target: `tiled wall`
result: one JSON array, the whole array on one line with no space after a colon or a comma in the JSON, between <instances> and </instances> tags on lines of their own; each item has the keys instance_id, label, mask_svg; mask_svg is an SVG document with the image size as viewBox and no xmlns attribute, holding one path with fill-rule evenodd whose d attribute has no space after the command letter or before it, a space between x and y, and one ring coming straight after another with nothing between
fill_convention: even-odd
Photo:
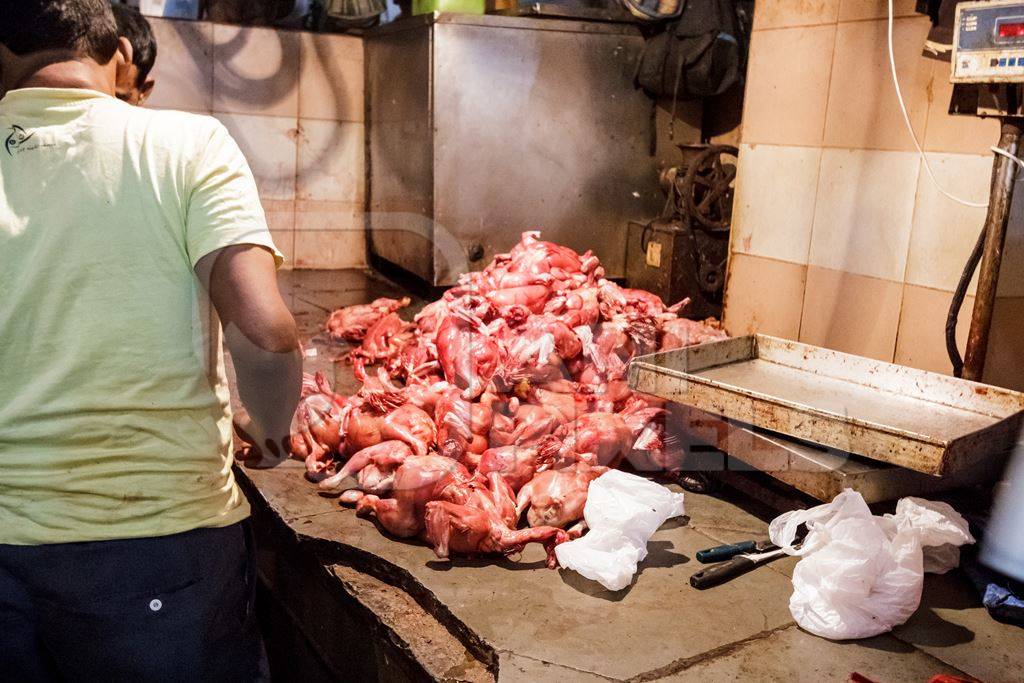
<instances>
[{"instance_id":1,"label":"tiled wall","mask_svg":"<svg viewBox=\"0 0 1024 683\"><path fill-rule=\"evenodd\" d=\"M757 0L742 128L730 272L726 295L725 324L734 335L757 331L939 372L950 372L943 336L946 311L963 266L983 224L985 209L963 207L942 196L929 180L903 122L889 74L886 31L886 0ZM913 13L914 0L897 0L894 40L898 72L910 117L941 186L970 201L987 201L992 159L988 148L999 140L997 122L949 115L949 65L919 56L930 25L928 18ZM1015 203L985 379L995 383L1024 389L1024 293L1023 202ZM968 297L960 323L961 348L966 335L973 298Z\"/></svg>"},{"instance_id":2,"label":"tiled wall","mask_svg":"<svg viewBox=\"0 0 1024 683\"><path fill-rule=\"evenodd\" d=\"M363 44L361 38L152 18L159 54L155 71L157 85L148 106L181 109L213 115L223 122L238 142L254 171L275 242L285 255L290 268L337 268L366 266L363 212L365 191L364 152Z\"/></svg>"}]
</instances>

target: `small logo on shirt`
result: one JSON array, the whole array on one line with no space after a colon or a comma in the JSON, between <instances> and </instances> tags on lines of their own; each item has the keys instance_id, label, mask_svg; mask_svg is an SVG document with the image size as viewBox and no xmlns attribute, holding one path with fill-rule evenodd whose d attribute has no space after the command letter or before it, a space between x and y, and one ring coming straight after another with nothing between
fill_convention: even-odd
<instances>
[{"instance_id":1,"label":"small logo on shirt","mask_svg":"<svg viewBox=\"0 0 1024 683\"><path fill-rule=\"evenodd\" d=\"M5 141L5 148L8 154L13 157L15 153L19 151L25 143L32 139L35 134L34 132L27 131L22 127L18 125L13 125L9 128L10 132Z\"/></svg>"}]
</instances>

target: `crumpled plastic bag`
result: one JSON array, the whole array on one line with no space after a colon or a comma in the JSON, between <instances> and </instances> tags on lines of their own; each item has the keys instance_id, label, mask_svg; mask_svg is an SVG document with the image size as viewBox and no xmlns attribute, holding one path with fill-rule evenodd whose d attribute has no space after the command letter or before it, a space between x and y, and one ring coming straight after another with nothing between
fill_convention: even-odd
<instances>
[{"instance_id":1,"label":"crumpled plastic bag","mask_svg":"<svg viewBox=\"0 0 1024 683\"><path fill-rule=\"evenodd\" d=\"M584 517L590 530L583 538L558 545L555 552L560 565L578 572L585 577L597 581L610 590L617 591L629 586L637 570L638 563L647 556L647 541L667 519L684 514L683 494L673 492L661 485L638 476L612 469L589 484L587 501L584 508Z\"/></svg>"},{"instance_id":2,"label":"crumpled plastic bag","mask_svg":"<svg viewBox=\"0 0 1024 683\"><path fill-rule=\"evenodd\" d=\"M793 571L794 592L790 600L790 611L797 623L807 631L831 639L855 639L875 636L905 622L919 607L925 571L945 572L959 564L959 546L974 542L965 519L948 504L907 497L898 502L895 514L874 517L860 494L847 488L830 503L809 509L785 513L771 522L769 532L770 539L789 554L803 556ZM803 523L809 530L800 548L793 547L798 527Z\"/></svg>"}]
</instances>

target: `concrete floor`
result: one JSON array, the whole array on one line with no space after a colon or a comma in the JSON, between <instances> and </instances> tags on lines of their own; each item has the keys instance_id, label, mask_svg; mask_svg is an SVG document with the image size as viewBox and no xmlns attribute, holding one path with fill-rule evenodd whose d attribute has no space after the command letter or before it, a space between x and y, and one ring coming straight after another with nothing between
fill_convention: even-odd
<instances>
[{"instance_id":1,"label":"concrete floor","mask_svg":"<svg viewBox=\"0 0 1024 683\"><path fill-rule=\"evenodd\" d=\"M877 682L925 681L936 673L949 673L997 683L1021 680L1024 663L1024 630L991 620L960 572L927 578L921 607L909 622L890 634L855 642L832 642L804 633L794 623L787 609L795 557L782 560L713 589L696 592L687 579L699 566L692 557L697 550L724 542L765 537L773 512L729 491L718 497L686 493L687 519L667 523L651 540L650 553L631 587L614 594L568 570L545 570L540 548L531 548L516 560L437 560L425 545L388 538L371 521L358 518L331 498L322 497L302 478L302 463L290 462L271 470L244 470L242 481L253 503L261 537L274 536L266 542L267 554L278 556L264 566L264 582L278 588L275 597L328 660L333 644L358 637L359 623L369 623L373 642L386 641L387 649L375 669L355 669L351 654L336 657L329 670L344 678L531 681L550 680L671 680L844 681L855 671ZM349 366L333 361L344 349L318 336L320 325L330 309L400 292L393 285L357 271L298 271L283 273L281 288L316 356L308 359L309 368L326 370L343 392L352 389ZM313 600L305 589L288 589L280 567L301 556L305 572L322 571L327 598ZM326 600L335 600L356 617L338 617L335 629L321 627ZM399 666L393 661L405 657L412 663Z\"/></svg>"}]
</instances>

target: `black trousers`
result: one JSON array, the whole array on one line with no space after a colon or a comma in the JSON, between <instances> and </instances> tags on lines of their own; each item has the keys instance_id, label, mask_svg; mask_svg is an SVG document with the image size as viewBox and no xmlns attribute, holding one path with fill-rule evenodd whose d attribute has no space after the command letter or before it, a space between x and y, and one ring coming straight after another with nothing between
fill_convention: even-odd
<instances>
[{"instance_id":1,"label":"black trousers","mask_svg":"<svg viewBox=\"0 0 1024 683\"><path fill-rule=\"evenodd\" d=\"M248 520L225 528L196 530L165 537L34 546L0 546L0 678L21 681L267 681L266 659L255 616L255 556L251 524Z\"/></svg>"}]
</instances>

